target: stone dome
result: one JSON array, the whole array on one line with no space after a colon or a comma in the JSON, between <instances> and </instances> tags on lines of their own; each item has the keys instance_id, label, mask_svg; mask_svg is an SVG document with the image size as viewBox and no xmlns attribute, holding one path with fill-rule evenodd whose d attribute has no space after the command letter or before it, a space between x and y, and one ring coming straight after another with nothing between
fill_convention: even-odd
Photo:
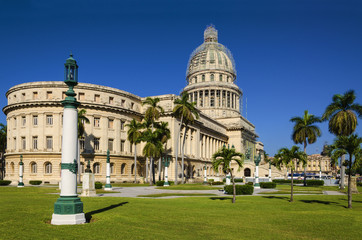
<instances>
[{"instance_id":1,"label":"stone dome","mask_svg":"<svg viewBox=\"0 0 362 240\"><path fill-rule=\"evenodd\" d=\"M186 78L189 79L190 75L200 71L211 70L219 70L228 72L232 74L235 80L236 74L235 63L230 50L223 45L218 42L218 31L212 26L208 26L204 32L204 43L202 44L193 51L189 59L186 74Z\"/></svg>"}]
</instances>

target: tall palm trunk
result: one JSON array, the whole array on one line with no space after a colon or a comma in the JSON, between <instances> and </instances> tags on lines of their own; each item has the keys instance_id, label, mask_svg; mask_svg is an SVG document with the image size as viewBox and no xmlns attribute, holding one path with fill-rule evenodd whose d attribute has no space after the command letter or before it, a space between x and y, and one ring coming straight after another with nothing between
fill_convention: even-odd
<instances>
[{"instance_id":1,"label":"tall palm trunk","mask_svg":"<svg viewBox=\"0 0 362 240\"><path fill-rule=\"evenodd\" d=\"M182 156L182 184L186 183L185 182L184 169L184 151L186 136L187 131L188 127L186 126L185 125L185 130L183 138L182 149L182 154L181 152Z\"/></svg>"},{"instance_id":2,"label":"tall palm trunk","mask_svg":"<svg viewBox=\"0 0 362 240\"><path fill-rule=\"evenodd\" d=\"M145 160L146 166L146 171L145 182L148 182L148 177L149 173L148 168L148 158L147 156Z\"/></svg>"},{"instance_id":3,"label":"tall palm trunk","mask_svg":"<svg viewBox=\"0 0 362 240\"><path fill-rule=\"evenodd\" d=\"M340 189L343 190L344 190L345 186L345 167L344 163L345 159L345 155L342 155L341 160L340 175Z\"/></svg>"},{"instance_id":4,"label":"tall palm trunk","mask_svg":"<svg viewBox=\"0 0 362 240\"><path fill-rule=\"evenodd\" d=\"M304 166L304 177L303 186L304 186L308 185L306 183L306 177L307 179L306 174L306 170L307 166ZM304 153L307 154L306 151L307 143L305 140L304 145ZM308 156L307 158L307 164L308 162Z\"/></svg>"},{"instance_id":5,"label":"tall palm trunk","mask_svg":"<svg viewBox=\"0 0 362 240\"><path fill-rule=\"evenodd\" d=\"M291 181L291 191L290 202L293 202L294 201L293 196L293 178L294 180L293 175L293 167L291 167L291 176L292 174Z\"/></svg>"},{"instance_id":6,"label":"tall palm trunk","mask_svg":"<svg viewBox=\"0 0 362 240\"><path fill-rule=\"evenodd\" d=\"M134 153L134 170L135 178L134 182L137 183L137 154L136 143L134 143L134 150L135 148Z\"/></svg>"},{"instance_id":7,"label":"tall palm trunk","mask_svg":"<svg viewBox=\"0 0 362 240\"><path fill-rule=\"evenodd\" d=\"M348 208L352 208L352 195L351 184L351 180L352 164L352 154L348 154L350 155L349 165L348 180Z\"/></svg>"},{"instance_id":8,"label":"tall palm trunk","mask_svg":"<svg viewBox=\"0 0 362 240\"><path fill-rule=\"evenodd\" d=\"M233 185L233 196L232 203L235 203L236 199L236 190L234 178L232 174L232 172L230 168L229 170Z\"/></svg>"},{"instance_id":9,"label":"tall palm trunk","mask_svg":"<svg viewBox=\"0 0 362 240\"><path fill-rule=\"evenodd\" d=\"M161 180L161 158L159 158L158 165L158 178L160 182Z\"/></svg>"},{"instance_id":10,"label":"tall palm trunk","mask_svg":"<svg viewBox=\"0 0 362 240\"><path fill-rule=\"evenodd\" d=\"M178 174L178 158L179 142L180 136L183 120L183 116L181 116L180 126L179 129L178 136L176 140L175 157L175 183L173 184L177 185L178 183L177 184L178 180L177 182Z\"/></svg>"}]
</instances>

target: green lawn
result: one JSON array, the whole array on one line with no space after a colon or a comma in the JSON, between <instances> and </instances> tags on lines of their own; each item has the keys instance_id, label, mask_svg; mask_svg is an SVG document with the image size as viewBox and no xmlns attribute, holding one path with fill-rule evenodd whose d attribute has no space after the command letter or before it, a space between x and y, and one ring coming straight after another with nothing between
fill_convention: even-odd
<instances>
[{"instance_id":1,"label":"green lawn","mask_svg":"<svg viewBox=\"0 0 362 240\"><path fill-rule=\"evenodd\" d=\"M353 195L353 209L347 209L347 196L333 196L313 195L295 196L295 203L288 203L289 196L238 196L235 204L231 204L231 197L199 197L163 199L145 199L106 197L82 198L85 213L90 222L82 225L64 226L54 226L49 224L53 210L53 205L59 195L46 193L56 193L56 188L26 187L21 189L14 187L0 187L0 239L129 239L293 239L360 239L362 232L362 194Z\"/></svg>"},{"instance_id":2,"label":"green lawn","mask_svg":"<svg viewBox=\"0 0 362 240\"><path fill-rule=\"evenodd\" d=\"M140 197L149 197L156 198L161 197L178 196L218 196L215 194L210 194L194 193L162 193L161 194L157 194L141 195L137 196Z\"/></svg>"}]
</instances>

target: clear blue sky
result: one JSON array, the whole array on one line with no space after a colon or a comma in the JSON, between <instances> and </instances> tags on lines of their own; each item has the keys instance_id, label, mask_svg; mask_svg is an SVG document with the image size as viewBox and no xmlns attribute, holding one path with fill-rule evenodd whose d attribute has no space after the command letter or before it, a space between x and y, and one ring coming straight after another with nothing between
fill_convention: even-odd
<instances>
[{"instance_id":1,"label":"clear blue sky","mask_svg":"<svg viewBox=\"0 0 362 240\"><path fill-rule=\"evenodd\" d=\"M237 83L244 93L244 103L247 96L247 118L255 125L260 141L264 142L266 151L274 155L279 148L293 145L291 138L292 124L288 120L294 116L301 116L307 108L311 113L320 116L331 101L333 94L342 93L353 88L357 94L357 102L362 104L362 1L307 0L301 1L296 0L202 1L191 0L115 1L66 1L12 1L0 0L0 80L1 84L0 99L1 108L7 104L5 94L8 89L17 84L34 81L63 81L63 65L71 49L79 65L79 81L113 87L127 91L142 97L170 93L178 94L185 85L185 73L188 59L192 51L203 42L203 32L206 26L213 23L219 32L219 41L230 49L235 59L237 71ZM326 122L320 125L323 135L316 143L308 147L308 154L320 152L325 141L332 143L334 137L328 131ZM0 122L5 123L7 118L1 112ZM362 136L361 122L356 132Z\"/></svg>"}]
</instances>

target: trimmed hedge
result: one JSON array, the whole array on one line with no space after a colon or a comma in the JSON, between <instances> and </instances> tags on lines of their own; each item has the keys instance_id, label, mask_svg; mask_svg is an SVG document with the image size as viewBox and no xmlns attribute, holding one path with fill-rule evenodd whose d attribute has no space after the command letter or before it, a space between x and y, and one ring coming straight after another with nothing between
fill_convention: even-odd
<instances>
[{"instance_id":1,"label":"trimmed hedge","mask_svg":"<svg viewBox=\"0 0 362 240\"><path fill-rule=\"evenodd\" d=\"M237 182L243 182L243 179L241 178L235 178L234 181Z\"/></svg>"},{"instance_id":2,"label":"trimmed hedge","mask_svg":"<svg viewBox=\"0 0 362 240\"><path fill-rule=\"evenodd\" d=\"M276 183L274 182L260 182L260 187L263 188L276 188Z\"/></svg>"},{"instance_id":3,"label":"trimmed hedge","mask_svg":"<svg viewBox=\"0 0 362 240\"><path fill-rule=\"evenodd\" d=\"M271 181L277 184L289 184L291 183L291 179L285 180L287 179L275 179ZM295 179L293 180L293 184L298 184L303 183L303 180L299 180ZM307 181L309 181L308 179Z\"/></svg>"},{"instance_id":4,"label":"trimmed hedge","mask_svg":"<svg viewBox=\"0 0 362 240\"><path fill-rule=\"evenodd\" d=\"M236 196L237 195L252 195L254 190L254 187L251 185L235 185ZM233 185L228 185L224 187L224 191L229 195L233 195Z\"/></svg>"},{"instance_id":5,"label":"trimmed hedge","mask_svg":"<svg viewBox=\"0 0 362 240\"><path fill-rule=\"evenodd\" d=\"M309 186L322 186L324 185L324 181L322 180L308 180L306 182L308 187Z\"/></svg>"},{"instance_id":6,"label":"trimmed hedge","mask_svg":"<svg viewBox=\"0 0 362 240\"><path fill-rule=\"evenodd\" d=\"M225 182L217 181L215 182L210 182L210 185L223 185L224 183Z\"/></svg>"},{"instance_id":7,"label":"trimmed hedge","mask_svg":"<svg viewBox=\"0 0 362 240\"><path fill-rule=\"evenodd\" d=\"M210 182L214 182L214 179L208 179L209 184Z\"/></svg>"},{"instance_id":8,"label":"trimmed hedge","mask_svg":"<svg viewBox=\"0 0 362 240\"><path fill-rule=\"evenodd\" d=\"M100 182L95 182L95 189L102 189L102 183Z\"/></svg>"},{"instance_id":9,"label":"trimmed hedge","mask_svg":"<svg viewBox=\"0 0 362 240\"><path fill-rule=\"evenodd\" d=\"M246 185L250 185L253 186L255 184L252 182L247 182Z\"/></svg>"},{"instance_id":10,"label":"trimmed hedge","mask_svg":"<svg viewBox=\"0 0 362 240\"><path fill-rule=\"evenodd\" d=\"M5 186L9 185L12 181L8 180L0 180L0 186Z\"/></svg>"},{"instance_id":11,"label":"trimmed hedge","mask_svg":"<svg viewBox=\"0 0 362 240\"><path fill-rule=\"evenodd\" d=\"M157 181L156 184L156 186L164 186L164 182L166 181L162 180L161 181ZM172 181L168 181L169 185L173 185L174 182Z\"/></svg>"},{"instance_id":12,"label":"trimmed hedge","mask_svg":"<svg viewBox=\"0 0 362 240\"><path fill-rule=\"evenodd\" d=\"M43 182L40 180L31 180L30 179L29 184L34 185L39 185Z\"/></svg>"},{"instance_id":13,"label":"trimmed hedge","mask_svg":"<svg viewBox=\"0 0 362 240\"><path fill-rule=\"evenodd\" d=\"M362 182L357 182L357 186L358 186L362 187ZM0 183L0 185L1 185L1 184Z\"/></svg>"}]
</instances>

